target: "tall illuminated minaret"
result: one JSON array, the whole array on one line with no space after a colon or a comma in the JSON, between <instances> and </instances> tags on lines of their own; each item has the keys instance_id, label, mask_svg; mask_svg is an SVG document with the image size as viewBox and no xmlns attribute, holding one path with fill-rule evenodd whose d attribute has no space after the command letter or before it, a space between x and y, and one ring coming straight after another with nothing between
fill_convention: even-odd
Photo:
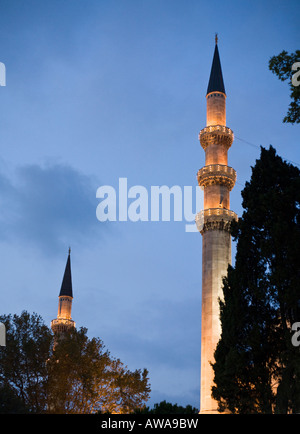
<instances>
[{"instance_id":1,"label":"tall illuminated minaret","mask_svg":"<svg viewBox=\"0 0 300 434\"><path fill-rule=\"evenodd\" d=\"M215 48L209 82L206 95L207 107L207 116L206 127L201 130L199 135L200 143L205 152L205 166L200 169L197 175L199 186L204 189L204 210L197 215L196 222L199 230L202 235L202 313L201 336L201 378L200 413L217 413L217 402L211 398L211 389L213 385L213 370L209 362L214 362L214 352L221 333L219 314L219 297L222 298L222 277L226 275L228 265L231 261L231 247L230 224L233 219L237 219L236 214L230 210L230 192L236 182L236 173L234 169L228 166L227 154L234 138L232 130L226 126L226 96L221 67L218 48L218 39L216 34Z\"/></svg>"},{"instance_id":2,"label":"tall illuminated minaret","mask_svg":"<svg viewBox=\"0 0 300 434\"><path fill-rule=\"evenodd\" d=\"M58 313L56 319L51 320L51 329L55 335L62 335L75 327L75 323L71 317L71 313L73 297L70 256L71 252L69 248L69 252L64 274L59 296Z\"/></svg>"}]
</instances>

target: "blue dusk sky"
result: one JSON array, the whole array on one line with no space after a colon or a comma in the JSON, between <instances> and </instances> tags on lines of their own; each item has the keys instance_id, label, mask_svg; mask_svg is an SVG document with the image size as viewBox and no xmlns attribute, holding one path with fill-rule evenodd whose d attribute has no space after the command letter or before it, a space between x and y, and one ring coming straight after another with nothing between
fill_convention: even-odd
<instances>
[{"instance_id":1,"label":"blue dusk sky","mask_svg":"<svg viewBox=\"0 0 300 434\"><path fill-rule=\"evenodd\" d=\"M197 186L196 173L204 164L204 152L198 141L198 133L206 124L206 92L213 55L215 31L219 33L219 49L227 97L227 125L234 131L235 139L229 153L229 165L237 170L237 183L231 194L231 207L238 215L242 214L241 191L260 152L259 146L273 145L282 157L300 164L299 126L282 123L290 101L288 83L279 81L268 69L268 59L284 50L292 52L299 48L299 1L106 0L0 0L0 61L6 65L6 86L0 87L0 298L1 314L20 313L24 310L40 314L48 325L57 314L58 296L70 245L74 296L72 316L78 326L87 327L89 337L100 337L113 356L118 357L132 370L147 367L152 390L149 406L162 400L199 407L200 381L201 295L202 242L200 233L185 233L185 222L99 222L96 217L98 186L109 185L118 188L119 178L127 178L129 187L140 184L150 190L151 186Z\"/></svg>"}]
</instances>

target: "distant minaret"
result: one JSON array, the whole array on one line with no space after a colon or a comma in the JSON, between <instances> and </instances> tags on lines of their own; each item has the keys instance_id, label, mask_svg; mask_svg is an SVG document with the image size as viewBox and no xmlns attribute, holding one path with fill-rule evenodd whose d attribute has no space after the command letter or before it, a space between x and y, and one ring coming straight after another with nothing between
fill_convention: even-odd
<instances>
[{"instance_id":1,"label":"distant minaret","mask_svg":"<svg viewBox=\"0 0 300 434\"><path fill-rule=\"evenodd\" d=\"M204 210L197 215L196 220L199 230L202 235L202 314L201 337L201 386L200 413L217 413L217 402L211 398L211 389L213 385L213 370L209 362L214 362L214 352L220 337L221 331L219 316L219 303L218 299L223 297L222 288L222 277L227 274L227 268L231 261L231 247L230 224L233 219L237 219L236 214L230 210L230 192L235 184L236 178L236 171L227 165L227 154L234 138L232 130L226 126L226 96L221 67L218 48L218 39L216 34L215 48L209 82L206 95L207 105L207 116L206 127L200 131L199 137L201 145L205 152L205 166L199 170L197 175L199 186L204 189Z\"/></svg>"},{"instance_id":2,"label":"distant minaret","mask_svg":"<svg viewBox=\"0 0 300 434\"><path fill-rule=\"evenodd\" d=\"M75 328L75 322L71 318L71 313L73 296L72 285L71 269L70 256L71 251L69 248L69 252L64 274L60 292L59 297L59 301L57 318L51 321L51 328L54 334L59 335L63 334L74 328Z\"/></svg>"}]
</instances>

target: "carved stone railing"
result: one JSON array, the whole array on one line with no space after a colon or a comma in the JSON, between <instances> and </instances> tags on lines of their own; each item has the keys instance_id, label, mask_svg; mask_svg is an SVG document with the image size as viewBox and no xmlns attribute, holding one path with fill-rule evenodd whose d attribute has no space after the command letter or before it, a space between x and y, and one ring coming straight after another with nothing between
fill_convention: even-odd
<instances>
[{"instance_id":1,"label":"carved stone railing","mask_svg":"<svg viewBox=\"0 0 300 434\"><path fill-rule=\"evenodd\" d=\"M215 144L222 145L229 149L232 144L234 139L234 135L232 130L228 127L220 125L211 125L213 126L208 126L202 129L199 134L199 139L202 146L204 150L211 144Z\"/></svg>"},{"instance_id":2,"label":"carved stone railing","mask_svg":"<svg viewBox=\"0 0 300 434\"><path fill-rule=\"evenodd\" d=\"M73 320L69 319L60 319L56 318L51 321L51 328L54 333L60 333L64 332L73 328L75 328L75 323Z\"/></svg>"},{"instance_id":3,"label":"carved stone railing","mask_svg":"<svg viewBox=\"0 0 300 434\"><path fill-rule=\"evenodd\" d=\"M198 230L202 235L205 231L212 230L221 230L230 231L231 223L233 220L237 221L238 217L236 213L230 210L223 208L211 208L204 210L200 211L196 216L195 220Z\"/></svg>"},{"instance_id":4,"label":"carved stone railing","mask_svg":"<svg viewBox=\"0 0 300 434\"><path fill-rule=\"evenodd\" d=\"M230 190L234 187L236 180L236 171L232 168L228 166L219 164L211 164L213 165L208 165L199 170L197 174L198 183L200 187L205 187L211 185L217 184L226 185Z\"/></svg>"}]
</instances>

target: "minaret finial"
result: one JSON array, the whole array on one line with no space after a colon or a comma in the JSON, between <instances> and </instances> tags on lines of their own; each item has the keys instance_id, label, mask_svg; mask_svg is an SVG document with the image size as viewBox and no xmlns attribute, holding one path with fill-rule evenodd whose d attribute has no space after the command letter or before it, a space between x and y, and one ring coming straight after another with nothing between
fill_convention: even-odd
<instances>
[{"instance_id":1,"label":"minaret finial","mask_svg":"<svg viewBox=\"0 0 300 434\"><path fill-rule=\"evenodd\" d=\"M69 252L69 256L71 252L71 247L69 247L68 254Z\"/></svg>"},{"instance_id":2,"label":"minaret finial","mask_svg":"<svg viewBox=\"0 0 300 434\"><path fill-rule=\"evenodd\" d=\"M215 33L215 44L219 43L218 42L218 33Z\"/></svg>"}]
</instances>

